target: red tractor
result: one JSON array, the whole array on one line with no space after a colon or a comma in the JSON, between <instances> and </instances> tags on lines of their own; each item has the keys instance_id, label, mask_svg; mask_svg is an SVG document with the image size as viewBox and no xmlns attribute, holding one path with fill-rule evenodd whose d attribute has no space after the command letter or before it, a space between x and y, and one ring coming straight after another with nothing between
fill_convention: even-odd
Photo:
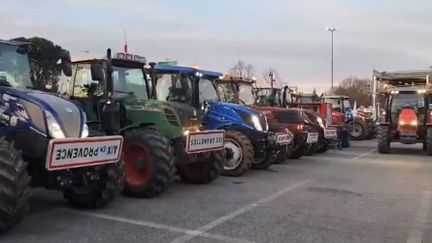
<instances>
[{"instance_id":1,"label":"red tractor","mask_svg":"<svg viewBox=\"0 0 432 243\"><path fill-rule=\"evenodd\" d=\"M393 142L399 142L405 144L423 143L423 149L428 155L432 155L432 86L430 82L430 78L432 73L429 69L428 71L396 72L374 72L374 81L373 85L375 104L378 120L378 130L377 134L378 140L378 153L389 153L390 145Z\"/></svg>"},{"instance_id":2,"label":"red tractor","mask_svg":"<svg viewBox=\"0 0 432 243\"><path fill-rule=\"evenodd\" d=\"M312 95L296 95L292 94L291 103L288 104L289 107L294 107L304 109L310 120L313 121L322 128L320 132L320 136L316 151L319 152L325 152L328 148L330 146L336 143L337 139L337 131L344 126L343 119L339 119L337 116L333 116L333 112L332 104L324 102L321 98L314 94Z\"/></svg>"}]
</instances>

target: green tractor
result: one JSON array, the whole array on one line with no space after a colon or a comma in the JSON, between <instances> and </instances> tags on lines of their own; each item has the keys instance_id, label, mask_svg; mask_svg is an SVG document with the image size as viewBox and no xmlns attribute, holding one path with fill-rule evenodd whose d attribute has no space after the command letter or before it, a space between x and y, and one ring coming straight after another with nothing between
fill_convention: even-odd
<instances>
[{"instance_id":1,"label":"green tractor","mask_svg":"<svg viewBox=\"0 0 432 243\"><path fill-rule=\"evenodd\" d=\"M150 99L151 90L153 86L147 76L144 67L146 61L144 57L123 53L119 53L111 59L111 51L107 50L107 58L81 60L73 62L73 74L71 79L64 77L59 88L59 92L66 95L72 100L79 103L87 113L90 132L96 133L103 131L109 134L121 134L124 138L123 157L126 169L126 178L125 193L130 196L143 197L154 197L167 190L174 180L176 168L179 175L186 182L207 183L216 178L219 173L219 167L215 168L201 161L180 160L178 150L195 155L205 150L209 146L201 145L203 150L197 150L195 144L199 144L202 134L189 131L182 121L182 110L168 102L162 102ZM222 141L220 147L223 148L223 134L218 133ZM212 147L216 150L220 149L216 146Z\"/></svg>"}]
</instances>

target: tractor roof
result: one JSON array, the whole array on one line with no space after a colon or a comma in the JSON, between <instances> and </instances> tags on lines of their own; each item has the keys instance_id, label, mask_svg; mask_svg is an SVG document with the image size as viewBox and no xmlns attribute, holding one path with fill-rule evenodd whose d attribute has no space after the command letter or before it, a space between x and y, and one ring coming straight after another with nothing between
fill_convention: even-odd
<instances>
[{"instance_id":1,"label":"tractor roof","mask_svg":"<svg viewBox=\"0 0 432 243\"><path fill-rule=\"evenodd\" d=\"M328 99L352 99L348 96L344 95L329 95L327 96L323 96L323 98Z\"/></svg>"},{"instance_id":2,"label":"tractor roof","mask_svg":"<svg viewBox=\"0 0 432 243\"><path fill-rule=\"evenodd\" d=\"M219 77L223 75L222 73L211 71L206 70L202 70L192 67L179 66L169 65L157 65L156 68L157 71L171 72L176 73L182 73L195 74L198 72L202 73L204 76Z\"/></svg>"},{"instance_id":3,"label":"tractor roof","mask_svg":"<svg viewBox=\"0 0 432 243\"><path fill-rule=\"evenodd\" d=\"M382 81L398 82L425 82L425 81L428 76L432 76L432 70L418 70L400 71L384 72L380 72L376 70L373 70L373 75L378 79Z\"/></svg>"},{"instance_id":4,"label":"tractor roof","mask_svg":"<svg viewBox=\"0 0 432 243\"><path fill-rule=\"evenodd\" d=\"M0 38L0 44L4 44L9 45L16 46L31 45L31 42L18 41L8 40L1 40Z\"/></svg>"}]
</instances>

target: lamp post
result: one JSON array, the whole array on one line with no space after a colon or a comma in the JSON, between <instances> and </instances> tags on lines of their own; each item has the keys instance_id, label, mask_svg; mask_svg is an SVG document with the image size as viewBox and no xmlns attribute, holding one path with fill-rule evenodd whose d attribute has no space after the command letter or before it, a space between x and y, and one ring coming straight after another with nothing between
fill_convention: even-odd
<instances>
[{"instance_id":1,"label":"lamp post","mask_svg":"<svg viewBox=\"0 0 432 243\"><path fill-rule=\"evenodd\" d=\"M330 94L333 95L333 91L334 77L334 32L338 29L335 27L328 27L327 30L331 32L331 87Z\"/></svg>"}]
</instances>

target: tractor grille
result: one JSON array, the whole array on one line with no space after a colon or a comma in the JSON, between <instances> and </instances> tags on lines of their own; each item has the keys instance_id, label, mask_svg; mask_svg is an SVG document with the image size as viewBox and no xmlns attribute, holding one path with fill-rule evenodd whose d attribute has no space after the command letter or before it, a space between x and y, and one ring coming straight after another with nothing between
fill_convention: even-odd
<instances>
[{"instance_id":1,"label":"tractor grille","mask_svg":"<svg viewBox=\"0 0 432 243\"><path fill-rule=\"evenodd\" d=\"M174 126L178 126L181 124L179 124L176 116L172 110L168 109L164 109L164 112L167 120L169 124L173 125Z\"/></svg>"}]
</instances>

